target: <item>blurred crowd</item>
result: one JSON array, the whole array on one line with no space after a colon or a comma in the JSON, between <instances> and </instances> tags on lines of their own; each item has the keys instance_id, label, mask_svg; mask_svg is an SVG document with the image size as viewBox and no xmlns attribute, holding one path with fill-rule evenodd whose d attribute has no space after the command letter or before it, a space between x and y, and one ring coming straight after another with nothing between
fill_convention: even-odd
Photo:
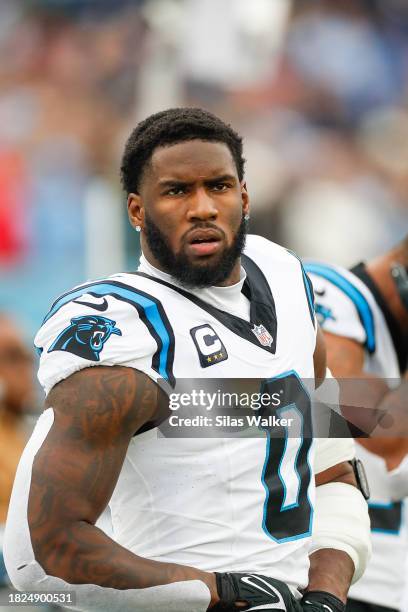
<instances>
[{"instance_id":1,"label":"blurred crowd","mask_svg":"<svg viewBox=\"0 0 408 612\"><path fill-rule=\"evenodd\" d=\"M34 381L34 361L32 352L27 346L20 325L9 316L0 311L0 597L8 587L8 580L2 553L2 546L4 527L16 469L22 452L32 428L36 405Z\"/></svg>"},{"instance_id":2,"label":"blurred crowd","mask_svg":"<svg viewBox=\"0 0 408 612\"><path fill-rule=\"evenodd\" d=\"M200 105L219 114L245 136L248 188L252 198L251 230L280 242L304 256L312 256L347 265L385 250L401 238L408 225L408 7L402 0L205 0L0 0L0 182L0 304L21 317L32 331L37 328L51 298L70 286L92 277L135 267L139 246L128 230L118 171L120 156L127 135L140 118L172 105Z\"/></svg>"}]
</instances>

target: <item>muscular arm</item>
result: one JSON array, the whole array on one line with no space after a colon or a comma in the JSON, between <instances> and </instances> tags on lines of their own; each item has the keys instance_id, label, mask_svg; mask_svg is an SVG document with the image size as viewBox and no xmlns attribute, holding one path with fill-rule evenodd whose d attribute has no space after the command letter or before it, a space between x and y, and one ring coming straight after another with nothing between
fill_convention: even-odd
<instances>
[{"instance_id":1,"label":"muscular arm","mask_svg":"<svg viewBox=\"0 0 408 612\"><path fill-rule=\"evenodd\" d=\"M134 433L145 423L154 418L157 409L159 388L144 375L131 368L99 366L80 371L57 385L48 396L47 405L53 408L55 417L53 425L34 461L28 507L28 518L33 549L36 559L47 573L74 584L91 584L118 589L142 588L188 580L199 579L206 583L212 594L212 603L217 599L214 575L190 567L153 561L139 557L116 543L94 525L108 503L119 475L129 443Z\"/></svg>"},{"instance_id":2,"label":"muscular arm","mask_svg":"<svg viewBox=\"0 0 408 612\"><path fill-rule=\"evenodd\" d=\"M408 412L407 408L408 386L407 381L403 381L397 389L391 391L382 379L364 372L364 349L362 345L353 340L325 332L328 364L334 376L339 379L341 388L341 403L343 407L343 416L349 421L364 431L371 433L371 439L359 438L358 442L368 450L384 458L389 471L396 468L408 452ZM354 385L341 385L341 378L357 378L364 382ZM372 408L364 410L355 410L346 406L355 406L360 404ZM384 419L380 419L381 412L387 413ZM375 426L379 420L380 424Z\"/></svg>"}]
</instances>

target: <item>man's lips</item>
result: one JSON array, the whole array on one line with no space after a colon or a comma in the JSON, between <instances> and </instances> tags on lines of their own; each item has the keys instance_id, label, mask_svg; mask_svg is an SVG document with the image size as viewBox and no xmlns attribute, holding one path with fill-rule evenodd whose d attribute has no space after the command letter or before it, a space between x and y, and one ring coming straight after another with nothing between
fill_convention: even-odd
<instances>
[{"instance_id":1,"label":"man's lips","mask_svg":"<svg viewBox=\"0 0 408 612\"><path fill-rule=\"evenodd\" d=\"M216 241L212 242L208 242L194 243L188 245L187 250L191 253L196 256L206 256L211 255L217 252L221 245L221 241Z\"/></svg>"},{"instance_id":2,"label":"man's lips","mask_svg":"<svg viewBox=\"0 0 408 612\"><path fill-rule=\"evenodd\" d=\"M198 229L190 231L187 236L187 248L194 256L203 256L215 254L220 249L223 237L223 233L218 230L210 228L208 229Z\"/></svg>"}]
</instances>

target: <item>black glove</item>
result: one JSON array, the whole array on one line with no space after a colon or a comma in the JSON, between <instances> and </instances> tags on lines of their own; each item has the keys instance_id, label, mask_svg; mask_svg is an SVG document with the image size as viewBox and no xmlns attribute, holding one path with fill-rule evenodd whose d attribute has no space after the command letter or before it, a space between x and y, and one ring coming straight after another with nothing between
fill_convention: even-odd
<instances>
[{"instance_id":1,"label":"black glove","mask_svg":"<svg viewBox=\"0 0 408 612\"><path fill-rule=\"evenodd\" d=\"M301 601L302 609L305 612L344 612L346 606L342 601L332 594L322 591L310 591L304 595Z\"/></svg>"},{"instance_id":2,"label":"black glove","mask_svg":"<svg viewBox=\"0 0 408 612\"><path fill-rule=\"evenodd\" d=\"M302 612L302 608L299 601L294 598L286 584L278 580L265 576L256 574L234 573L216 573L216 580L218 593L220 600L211 610L211 612L233 612L273 610L287 612ZM242 601L247 603L242 608L236 605L236 601Z\"/></svg>"}]
</instances>

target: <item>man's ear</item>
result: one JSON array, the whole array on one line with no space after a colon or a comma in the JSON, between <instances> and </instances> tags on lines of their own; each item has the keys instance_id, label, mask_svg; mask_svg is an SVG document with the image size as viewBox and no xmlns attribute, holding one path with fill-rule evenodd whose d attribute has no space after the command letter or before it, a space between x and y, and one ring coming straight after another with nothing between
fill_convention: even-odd
<instances>
[{"instance_id":1,"label":"man's ear","mask_svg":"<svg viewBox=\"0 0 408 612\"><path fill-rule=\"evenodd\" d=\"M242 209L243 215L249 215L250 206L250 202L249 195L247 190L247 186L245 181L241 181L241 191L242 205Z\"/></svg>"},{"instance_id":2,"label":"man's ear","mask_svg":"<svg viewBox=\"0 0 408 612\"><path fill-rule=\"evenodd\" d=\"M142 202L141 195L134 193L129 193L127 201L128 215L130 223L135 229L139 228L142 229L144 224L144 208Z\"/></svg>"}]
</instances>

